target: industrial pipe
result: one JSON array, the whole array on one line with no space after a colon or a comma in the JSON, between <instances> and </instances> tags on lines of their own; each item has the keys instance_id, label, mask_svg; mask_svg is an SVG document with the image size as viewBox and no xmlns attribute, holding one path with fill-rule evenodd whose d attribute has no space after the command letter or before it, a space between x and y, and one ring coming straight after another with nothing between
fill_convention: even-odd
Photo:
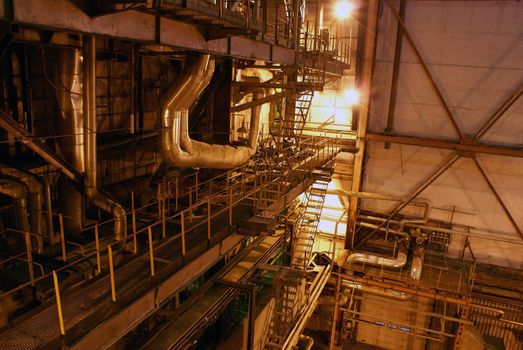
<instances>
[{"instance_id":1,"label":"industrial pipe","mask_svg":"<svg viewBox=\"0 0 523 350\"><path fill-rule=\"evenodd\" d=\"M56 95L60 113L56 128L60 137L56 138L56 147L59 154L64 158L82 175L85 171L84 144L84 124L83 101L82 70L82 58L80 49L59 49L55 75ZM83 229L85 207L84 198L79 187L67 177L60 176L58 180L59 203L60 209L64 215L64 226L67 231L77 233Z\"/></svg>"},{"instance_id":2,"label":"industrial pipe","mask_svg":"<svg viewBox=\"0 0 523 350\"><path fill-rule=\"evenodd\" d=\"M191 139L188 132L189 118L188 110L194 102L201 94L211 79L214 71L214 61L210 59L210 55L204 55L195 59L189 58L181 78L166 94L163 99L161 116L162 122L162 149L165 160L172 165L182 168L199 168L229 169L246 163L255 154L258 140L260 125L260 114L261 106L254 107L249 134L249 146L212 145ZM264 89L255 93L257 99L263 98L265 94Z\"/></svg>"},{"instance_id":3,"label":"industrial pipe","mask_svg":"<svg viewBox=\"0 0 523 350\"><path fill-rule=\"evenodd\" d=\"M312 337L304 335L300 335L299 340L306 344L305 345L302 349L301 345L299 348L301 350L310 350L313 348L314 344L314 340Z\"/></svg>"},{"instance_id":4,"label":"industrial pipe","mask_svg":"<svg viewBox=\"0 0 523 350\"><path fill-rule=\"evenodd\" d=\"M85 143L84 147L85 167L85 178L84 183L86 196L92 201L94 205L103 210L111 213L114 217L114 239L118 241L122 240L126 237L127 229L126 212L122 206L107 195L99 190L97 184L97 147L96 138L97 134L96 111L96 41L94 35L89 36L85 35L83 44L84 52L84 73L83 78L84 92L83 96L84 124L84 135Z\"/></svg>"},{"instance_id":5,"label":"industrial pipe","mask_svg":"<svg viewBox=\"0 0 523 350\"><path fill-rule=\"evenodd\" d=\"M401 268L406 264L407 260L407 251L406 247L403 242L400 247L396 258L395 259L387 257L378 256L373 254L356 252L348 256L347 261L349 265L353 263L358 263L382 266L393 268Z\"/></svg>"},{"instance_id":6,"label":"industrial pipe","mask_svg":"<svg viewBox=\"0 0 523 350\"><path fill-rule=\"evenodd\" d=\"M30 228L28 218L28 209L27 204L28 190L26 185L15 178L11 176L5 175L0 176L0 193L8 196L12 198L14 202L16 210L18 224L21 231L25 232L29 232Z\"/></svg>"},{"instance_id":7,"label":"industrial pipe","mask_svg":"<svg viewBox=\"0 0 523 350\"><path fill-rule=\"evenodd\" d=\"M382 296L403 301L411 300L414 295L401 292L376 286L372 286L352 281L346 280L342 280L342 285L344 288L355 289L371 294Z\"/></svg>"},{"instance_id":8,"label":"industrial pipe","mask_svg":"<svg viewBox=\"0 0 523 350\"><path fill-rule=\"evenodd\" d=\"M43 180L31 173L27 172L1 164L0 165L0 172L15 178L24 183L27 187L29 199L29 205L31 224L31 232L37 237L38 249L40 253L43 251L43 233L44 229L43 224L43 200L45 196L46 207L50 205L50 191L48 182L44 185ZM52 217L51 208L46 208L47 234L50 240L52 233L52 228L49 231L49 227L52 227ZM49 226L49 221L51 221L51 226Z\"/></svg>"},{"instance_id":9,"label":"industrial pipe","mask_svg":"<svg viewBox=\"0 0 523 350\"><path fill-rule=\"evenodd\" d=\"M421 277L422 270L425 252L425 248L421 245L415 244L417 245L413 248L413 252L412 263L410 273L410 278L419 281Z\"/></svg>"}]
</instances>

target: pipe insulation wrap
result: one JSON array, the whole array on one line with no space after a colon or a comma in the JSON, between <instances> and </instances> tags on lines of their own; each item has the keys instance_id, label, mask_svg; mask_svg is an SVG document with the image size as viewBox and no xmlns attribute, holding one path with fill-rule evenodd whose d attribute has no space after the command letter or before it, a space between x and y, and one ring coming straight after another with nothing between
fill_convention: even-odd
<instances>
[{"instance_id":1,"label":"pipe insulation wrap","mask_svg":"<svg viewBox=\"0 0 523 350\"><path fill-rule=\"evenodd\" d=\"M199 97L210 81L214 72L214 60L210 60L210 55L203 55L197 58L188 57L185 69L177 83L173 84L162 100L162 149L165 160L170 164L182 168L198 168L229 169L247 163L256 151L260 129L260 116L261 106L255 107L251 118L248 146L212 145L191 139L189 135L189 115L188 110ZM265 97L265 90L260 89L254 92L255 98L259 99Z\"/></svg>"}]
</instances>

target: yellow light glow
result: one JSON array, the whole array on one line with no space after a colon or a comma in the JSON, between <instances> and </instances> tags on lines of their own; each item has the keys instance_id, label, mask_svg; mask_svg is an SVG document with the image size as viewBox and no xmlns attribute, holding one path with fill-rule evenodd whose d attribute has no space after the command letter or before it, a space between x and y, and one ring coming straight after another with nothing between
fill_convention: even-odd
<instances>
[{"instance_id":1,"label":"yellow light glow","mask_svg":"<svg viewBox=\"0 0 523 350\"><path fill-rule=\"evenodd\" d=\"M348 89L350 90L346 90L343 94L343 98L346 103L350 105L353 105L358 103L360 98L360 95L358 91L354 89Z\"/></svg>"},{"instance_id":2,"label":"yellow light glow","mask_svg":"<svg viewBox=\"0 0 523 350\"><path fill-rule=\"evenodd\" d=\"M339 19L344 19L349 17L353 9L353 6L350 2L346 1L340 0L336 3L335 8L335 16Z\"/></svg>"}]
</instances>

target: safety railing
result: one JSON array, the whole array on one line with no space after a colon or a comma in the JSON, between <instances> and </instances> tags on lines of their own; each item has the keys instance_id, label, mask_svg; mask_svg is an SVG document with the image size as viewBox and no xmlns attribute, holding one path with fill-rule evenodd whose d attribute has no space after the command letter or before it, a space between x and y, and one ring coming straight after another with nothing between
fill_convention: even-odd
<instances>
[{"instance_id":1,"label":"safety railing","mask_svg":"<svg viewBox=\"0 0 523 350\"><path fill-rule=\"evenodd\" d=\"M281 186L281 180L287 179L292 171L296 183L309 176L314 167L327 161L339 150L340 137L316 136L306 136L303 143L309 150L309 154L281 172L272 173L269 168L261 171L252 164L247 164L202 181L200 171L173 180L162 182L158 185L156 199L140 207L136 207L136 200L134 192L130 195L131 210L127 213L130 231L123 242L111 242L114 236L106 234L100 238L100 231L112 233L113 218L85 227L81 234L89 243L81 244L67 240L63 220L68 217L60 213L52 213L58 219L60 254L64 265L54 271L59 274L88 261L95 262L97 274L105 269L101 264L101 255L105 255L126 245L131 247L134 254L149 251L153 252L155 248L151 243L148 247L138 247L139 237L147 237L153 229L159 228L162 239L159 243L167 242L165 239L181 239L181 255L185 256L187 252L186 235L198 228L206 226L209 245L213 235L211 223L223 214L227 213L229 226L233 224L233 209L241 203L250 202L260 208L260 199L271 191L270 198L280 198L290 186ZM28 262L28 270L33 270L33 265L40 268L40 275L36 276L32 272L28 281L0 294L0 298L14 293L26 287L31 286L52 278L52 271L46 271L33 261L32 256L37 250L28 244L26 251L1 262L5 264L13 260L23 260ZM180 222L181 231L173 234L166 229L166 222ZM137 226L139 219L153 220L151 224L141 227ZM34 233L9 229L27 237L35 237ZM284 151L296 154L295 148L289 147ZM181 203L182 199L186 205L183 209ZM262 162L255 158L253 162ZM154 253L151 260L154 265ZM147 238L146 241L153 242Z\"/></svg>"}]
</instances>

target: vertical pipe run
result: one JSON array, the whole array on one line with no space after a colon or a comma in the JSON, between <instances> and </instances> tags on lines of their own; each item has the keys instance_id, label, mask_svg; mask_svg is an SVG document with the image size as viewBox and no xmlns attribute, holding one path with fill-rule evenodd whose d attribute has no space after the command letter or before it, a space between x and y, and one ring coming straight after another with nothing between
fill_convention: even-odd
<instances>
[{"instance_id":1,"label":"vertical pipe run","mask_svg":"<svg viewBox=\"0 0 523 350\"><path fill-rule=\"evenodd\" d=\"M96 40L94 35L84 35L83 48L84 52L83 67L84 65L83 86L84 135L85 143L84 147L85 165L85 177L84 184L87 197L100 209L111 213L114 217L114 238L118 241L125 239L127 229L126 214L124 208L113 200L107 195L99 191L97 185L97 153L96 92Z\"/></svg>"}]
</instances>

